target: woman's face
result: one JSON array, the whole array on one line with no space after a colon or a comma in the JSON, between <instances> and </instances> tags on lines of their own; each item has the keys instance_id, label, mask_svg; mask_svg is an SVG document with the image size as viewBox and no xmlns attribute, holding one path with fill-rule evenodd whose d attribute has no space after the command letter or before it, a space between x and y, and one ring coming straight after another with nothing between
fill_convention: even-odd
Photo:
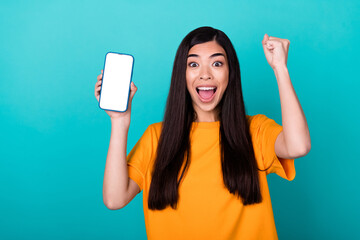
<instances>
[{"instance_id":1,"label":"woman's face","mask_svg":"<svg viewBox=\"0 0 360 240\"><path fill-rule=\"evenodd\" d=\"M225 90L227 89L229 74L229 69L225 50L215 41L211 41L205 43L194 45L189 51L187 60L186 77L187 88L191 96L194 109L197 114L197 121L213 121L217 120L217 116L216 107L221 100Z\"/></svg>"}]
</instances>

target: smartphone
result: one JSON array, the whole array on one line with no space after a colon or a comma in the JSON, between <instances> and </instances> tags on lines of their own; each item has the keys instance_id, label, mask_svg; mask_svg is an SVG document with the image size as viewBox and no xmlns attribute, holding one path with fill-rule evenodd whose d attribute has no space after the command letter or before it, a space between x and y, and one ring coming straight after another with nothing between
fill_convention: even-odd
<instances>
[{"instance_id":1,"label":"smartphone","mask_svg":"<svg viewBox=\"0 0 360 240\"><path fill-rule=\"evenodd\" d=\"M113 52L108 52L105 56L105 60L104 64L102 81L100 94L99 101L99 105L100 109L119 112L124 112L127 110L128 106L130 90L134 61L134 57L130 54L126 54Z\"/></svg>"}]
</instances>

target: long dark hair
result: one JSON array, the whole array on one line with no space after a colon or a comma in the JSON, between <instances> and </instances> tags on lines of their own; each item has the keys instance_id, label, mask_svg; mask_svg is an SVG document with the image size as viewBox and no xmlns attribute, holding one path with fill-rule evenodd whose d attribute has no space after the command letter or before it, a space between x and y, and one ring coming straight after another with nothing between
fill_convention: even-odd
<instances>
[{"instance_id":1,"label":"long dark hair","mask_svg":"<svg viewBox=\"0 0 360 240\"><path fill-rule=\"evenodd\" d=\"M229 66L229 78L228 85L218 106L219 112L220 125L221 163L224 183L230 193L242 199L244 205L260 203L262 200L256 162L248 124L246 117L241 85L240 67L235 50L229 38L222 31L209 27L200 27L190 32L182 41L177 51L174 62L170 88L163 122L154 165L148 200L148 208L154 210L162 210L169 205L176 210L179 195L178 187L190 164L190 153L191 149L189 137L192 123L195 116L191 98L186 86L186 78L187 56L189 51L194 45L214 40L225 49Z\"/></svg>"}]
</instances>

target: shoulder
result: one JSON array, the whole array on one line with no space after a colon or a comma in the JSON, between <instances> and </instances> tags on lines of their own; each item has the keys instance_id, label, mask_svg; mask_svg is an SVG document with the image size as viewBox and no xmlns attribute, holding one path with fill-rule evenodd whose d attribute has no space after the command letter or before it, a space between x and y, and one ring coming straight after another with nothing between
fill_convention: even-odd
<instances>
[{"instance_id":1,"label":"shoulder","mask_svg":"<svg viewBox=\"0 0 360 240\"><path fill-rule=\"evenodd\" d=\"M158 122L156 123L150 124L148 127L148 129L150 129L157 132L161 131L162 125L163 122Z\"/></svg>"},{"instance_id":2,"label":"shoulder","mask_svg":"<svg viewBox=\"0 0 360 240\"><path fill-rule=\"evenodd\" d=\"M156 138L159 139L161 132L162 126L162 122L158 122L156 123L150 124L147 128L145 132L151 135L151 136Z\"/></svg>"},{"instance_id":3,"label":"shoulder","mask_svg":"<svg viewBox=\"0 0 360 240\"><path fill-rule=\"evenodd\" d=\"M160 129L161 131L162 123L164 122L156 122L158 123L153 123L148 126L148 128L152 128L158 130Z\"/></svg>"},{"instance_id":4,"label":"shoulder","mask_svg":"<svg viewBox=\"0 0 360 240\"><path fill-rule=\"evenodd\" d=\"M257 136L260 134L274 134L279 132L282 130L282 126L276 123L276 121L270 118L263 114L259 114L251 116L247 116L250 134L253 135Z\"/></svg>"},{"instance_id":5,"label":"shoulder","mask_svg":"<svg viewBox=\"0 0 360 240\"><path fill-rule=\"evenodd\" d=\"M262 123L267 120L273 120L269 118L266 115L262 114L257 114L255 115L246 115L246 116L250 129L253 128L257 128Z\"/></svg>"},{"instance_id":6,"label":"shoulder","mask_svg":"<svg viewBox=\"0 0 360 240\"><path fill-rule=\"evenodd\" d=\"M135 146L134 145L134 149L142 149L151 153L152 149L155 149L159 140L160 136L162 123L160 122L158 123L154 123L147 126L146 130L145 130Z\"/></svg>"}]
</instances>

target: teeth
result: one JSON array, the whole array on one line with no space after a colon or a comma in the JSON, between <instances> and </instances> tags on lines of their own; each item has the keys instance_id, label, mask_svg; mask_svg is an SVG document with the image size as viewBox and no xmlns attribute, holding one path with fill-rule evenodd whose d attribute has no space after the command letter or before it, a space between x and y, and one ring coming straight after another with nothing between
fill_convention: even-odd
<instances>
[{"instance_id":1,"label":"teeth","mask_svg":"<svg viewBox=\"0 0 360 240\"><path fill-rule=\"evenodd\" d=\"M203 90L213 90L217 87L199 87L196 89Z\"/></svg>"}]
</instances>

